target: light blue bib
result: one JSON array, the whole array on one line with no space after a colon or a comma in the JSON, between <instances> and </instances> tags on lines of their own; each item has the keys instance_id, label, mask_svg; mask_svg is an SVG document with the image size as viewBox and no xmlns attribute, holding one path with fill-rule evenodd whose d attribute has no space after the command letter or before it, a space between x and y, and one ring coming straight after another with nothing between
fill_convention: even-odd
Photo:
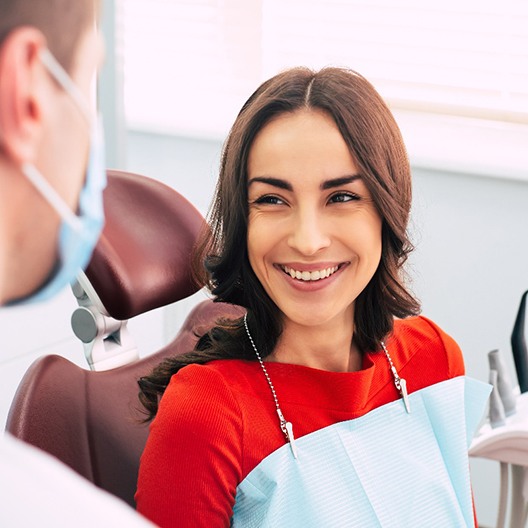
<instances>
[{"instance_id":1,"label":"light blue bib","mask_svg":"<svg viewBox=\"0 0 528 528\"><path fill-rule=\"evenodd\" d=\"M461 528L474 526L468 455L468 446L482 416L491 386L466 377L458 377L409 394L412 413L407 415L401 399L380 407L359 418L329 426L296 440L298 459L293 457L289 444L283 446L264 459L238 486L232 521L233 528L357 527L366 528L411 528L436 527Z\"/></svg>"}]
</instances>

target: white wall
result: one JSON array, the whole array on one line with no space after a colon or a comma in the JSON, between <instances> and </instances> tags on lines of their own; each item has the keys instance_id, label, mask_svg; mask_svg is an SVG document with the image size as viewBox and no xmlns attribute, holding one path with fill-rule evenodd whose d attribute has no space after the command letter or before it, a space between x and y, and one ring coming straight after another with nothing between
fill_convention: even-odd
<instances>
[{"instance_id":1,"label":"white wall","mask_svg":"<svg viewBox=\"0 0 528 528\"><path fill-rule=\"evenodd\" d=\"M411 260L414 290L422 301L424 313L436 321L460 343L465 355L468 374L482 380L488 377L487 352L494 348L501 348L514 377L509 339L521 294L528 286L528 183L414 169L415 190L413 217L413 234L417 249ZM17 384L28 365L41 354L60 353L84 365L82 346L73 336L69 326L69 318L76 305L73 296L66 290L58 299L42 306L1 311L0 317L0 427L4 422L8 407ZM219 142L150 135L131 132L128 137L128 169L157 178L176 188L203 212L207 210L213 190L221 146ZM131 330L138 342L143 355L158 349L175 334L189 307L203 297L199 294L186 302L144 315L131 323ZM476 460L472 464L475 499L480 522L486 526L494 526L498 496L498 469L494 463Z\"/></svg>"}]
</instances>

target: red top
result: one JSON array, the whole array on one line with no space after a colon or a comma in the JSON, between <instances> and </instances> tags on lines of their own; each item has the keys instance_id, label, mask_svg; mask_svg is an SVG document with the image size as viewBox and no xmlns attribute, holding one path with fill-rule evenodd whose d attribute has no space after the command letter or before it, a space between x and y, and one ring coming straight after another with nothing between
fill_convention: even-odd
<instances>
[{"instance_id":1,"label":"red top","mask_svg":"<svg viewBox=\"0 0 528 528\"><path fill-rule=\"evenodd\" d=\"M152 424L150 434L141 461L136 499L139 512L163 527L229 527L237 485L267 456L285 443L269 386L258 361L219 360L203 365L190 365L180 370L172 379L161 401L158 414ZM400 397L396 389L384 353L365 353L362 370L355 372L335 373L297 365L267 362L266 366L285 418L292 422L294 434L297 438L338 422L356 418ZM385 343L400 376L406 379L409 393L463 374L464 366L461 352L454 340L425 317L396 320L393 334Z\"/></svg>"}]
</instances>

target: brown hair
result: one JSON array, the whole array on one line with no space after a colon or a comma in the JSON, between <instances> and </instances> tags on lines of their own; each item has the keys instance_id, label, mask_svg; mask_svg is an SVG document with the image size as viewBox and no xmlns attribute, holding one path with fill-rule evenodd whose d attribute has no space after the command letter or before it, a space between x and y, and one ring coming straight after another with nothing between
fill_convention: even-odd
<instances>
[{"instance_id":1,"label":"brown hair","mask_svg":"<svg viewBox=\"0 0 528 528\"><path fill-rule=\"evenodd\" d=\"M46 38L48 47L55 57L67 71L71 71L79 39L90 25L95 23L98 14L100 0L2 0L0 7L0 45L11 31L21 26L31 26L40 30Z\"/></svg>"},{"instance_id":2,"label":"brown hair","mask_svg":"<svg viewBox=\"0 0 528 528\"><path fill-rule=\"evenodd\" d=\"M219 178L210 216L210 230L205 234L196 254L196 269L217 300L243 306L248 309L248 321L259 352L265 357L273 351L281 332L280 311L267 295L250 266L247 254L247 162L251 146L258 132L275 116L301 109L316 109L324 111L333 118L350 150L382 219L382 253L380 265L369 283L356 300L355 312L354 340L361 352L377 350L381 341L392 331L394 317L405 317L419 313L420 304L406 288L402 267L412 247L407 235L407 228L411 204L411 176L409 163L399 129L389 109L370 83L354 71L338 68L326 68L316 72L306 68L294 68L279 74L262 84L243 106L224 146ZM254 357L241 321L219 321L217 326L200 338L194 352L165 360L151 375L140 380L140 398L151 419L156 414L158 400L174 373L189 363L205 363L214 359L235 357L249 359Z\"/></svg>"}]
</instances>

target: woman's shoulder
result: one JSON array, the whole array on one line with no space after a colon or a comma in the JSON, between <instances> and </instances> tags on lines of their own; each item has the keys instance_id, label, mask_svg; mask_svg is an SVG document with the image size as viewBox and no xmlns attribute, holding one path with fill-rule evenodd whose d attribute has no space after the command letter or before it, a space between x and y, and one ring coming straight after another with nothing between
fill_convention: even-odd
<instances>
[{"instance_id":1,"label":"woman's shoulder","mask_svg":"<svg viewBox=\"0 0 528 528\"><path fill-rule=\"evenodd\" d=\"M214 434L228 423L235 429L241 428L241 412L239 403L236 393L232 389L228 376L212 362L207 364L191 364L180 369L172 378L161 399L157 415L153 422L152 427L156 428L161 427L167 430L178 429L182 427L210 434ZM233 362L233 368L236 360L228 360Z\"/></svg>"},{"instance_id":2,"label":"woman's shoulder","mask_svg":"<svg viewBox=\"0 0 528 528\"><path fill-rule=\"evenodd\" d=\"M231 392L231 385L230 378L237 376L241 361L238 360L216 360L203 364L194 363L181 368L177 373L173 375L167 388L164 395L175 396L176 394L179 399L183 397L197 397L202 398L207 397L209 393L214 394L216 400L222 395L226 398Z\"/></svg>"},{"instance_id":3,"label":"woman's shoulder","mask_svg":"<svg viewBox=\"0 0 528 528\"><path fill-rule=\"evenodd\" d=\"M184 385L189 385L198 390L217 390L223 387L231 390L239 384L240 380L248 376L252 376L255 371L260 371L260 367L256 361L252 361L237 359L217 359L204 364L193 363L182 368L171 378L171 384Z\"/></svg>"},{"instance_id":4,"label":"woman's shoulder","mask_svg":"<svg viewBox=\"0 0 528 528\"><path fill-rule=\"evenodd\" d=\"M451 349L459 349L455 340L438 325L430 319L422 315L417 316L404 319L396 319L394 325L394 335L401 339L407 339L418 340L422 342L427 342L434 345Z\"/></svg>"},{"instance_id":5,"label":"woman's shoulder","mask_svg":"<svg viewBox=\"0 0 528 528\"><path fill-rule=\"evenodd\" d=\"M406 362L413 360L414 363L425 361L430 369L445 371L448 378L464 375L465 370L462 352L456 341L447 333L429 318L421 315L395 321L391 342L397 347L401 361Z\"/></svg>"},{"instance_id":6,"label":"woman's shoulder","mask_svg":"<svg viewBox=\"0 0 528 528\"><path fill-rule=\"evenodd\" d=\"M180 369L172 378L161 400L160 407L175 407L180 413L187 409L191 409L198 405L202 408L214 409L229 407L236 408L238 404L236 387L241 383L241 379L249 375L249 371L255 368L251 362L234 359L215 360L205 364L190 364Z\"/></svg>"}]
</instances>

